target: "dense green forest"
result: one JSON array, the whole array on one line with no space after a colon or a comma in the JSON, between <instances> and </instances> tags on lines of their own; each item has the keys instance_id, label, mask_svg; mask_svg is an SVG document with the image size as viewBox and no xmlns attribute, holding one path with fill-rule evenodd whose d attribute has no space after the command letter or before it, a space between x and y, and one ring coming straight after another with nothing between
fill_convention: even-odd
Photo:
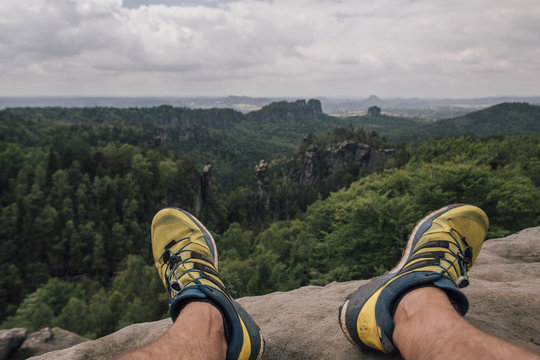
<instances>
[{"instance_id":1,"label":"dense green forest","mask_svg":"<svg viewBox=\"0 0 540 360\"><path fill-rule=\"evenodd\" d=\"M388 139L394 142L398 142L415 143L433 138L438 139L445 139L458 136L473 135L478 137L501 134L507 136L536 134L540 133L540 106L526 103L504 103L482 110L455 118L441 120L431 124L416 126L405 128L398 127L386 128L384 134Z\"/></svg>"},{"instance_id":2,"label":"dense green forest","mask_svg":"<svg viewBox=\"0 0 540 360\"><path fill-rule=\"evenodd\" d=\"M486 210L491 222L489 237L498 237L540 223L540 135L503 135L535 132L540 119L523 115L532 109L522 104L503 104L479 114L471 114L459 129L446 128L448 120L440 124L450 139L425 141L414 145L394 145L379 135L389 131L406 133L414 127L425 131L425 126L412 120L382 117L377 133L355 125L377 122L371 117L341 119L322 114L317 100L275 103L246 115L230 110L191 110L165 106L145 109L81 108L25 108L0 111L0 210L0 321L3 327L23 326L33 331L45 326L58 326L89 337L99 337L133 322L151 321L166 316L168 297L152 265L148 227L154 212L165 206L180 206L196 214L214 233L220 253L220 272L233 296L262 294L306 285L373 277L394 265L415 222L429 212L449 203L460 202L474 203ZM499 135L483 136L491 118L500 128ZM212 164L212 171L202 170L205 164Z\"/></svg>"}]
</instances>

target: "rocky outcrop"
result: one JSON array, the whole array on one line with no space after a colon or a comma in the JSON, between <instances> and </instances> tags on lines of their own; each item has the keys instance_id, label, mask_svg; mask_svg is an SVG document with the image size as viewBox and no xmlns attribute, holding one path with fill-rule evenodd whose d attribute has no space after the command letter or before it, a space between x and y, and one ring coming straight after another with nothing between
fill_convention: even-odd
<instances>
[{"instance_id":1,"label":"rocky outcrop","mask_svg":"<svg viewBox=\"0 0 540 360\"><path fill-rule=\"evenodd\" d=\"M302 185L310 185L317 184L321 178L327 177L351 166L365 169L369 171L380 169L388 158L393 154L393 150L378 150L373 148L366 144L354 141L345 141L335 144L331 144L322 149L314 145L311 146L304 152L302 162L303 166L301 170L294 169L287 177L292 178Z\"/></svg>"},{"instance_id":2,"label":"rocky outcrop","mask_svg":"<svg viewBox=\"0 0 540 360\"><path fill-rule=\"evenodd\" d=\"M368 108L367 116L368 115L370 117L376 117L380 115L381 113L381 108L377 106L372 106Z\"/></svg>"},{"instance_id":3,"label":"rocky outcrop","mask_svg":"<svg viewBox=\"0 0 540 360\"><path fill-rule=\"evenodd\" d=\"M200 175L196 177L193 186L194 192L195 194L193 207L195 215L199 216L201 210L204 202L206 200L209 193L212 182L212 165L207 164L209 165L205 165Z\"/></svg>"},{"instance_id":4,"label":"rocky outcrop","mask_svg":"<svg viewBox=\"0 0 540 360\"><path fill-rule=\"evenodd\" d=\"M20 348L9 360L21 360L26 359L29 357L43 354L58 350L65 349L89 340L76 334L56 327L51 329L47 327L36 332L29 334Z\"/></svg>"},{"instance_id":5,"label":"rocky outcrop","mask_svg":"<svg viewBox=\"0 0 540 360\"><path fill-rule=\"evenodd\" d=\"M318 115L322 114L322 106L320 100L316 99L309 99L307 103L307 106L312 110L314 115Z\"/></svg>"},{"instance_id":6,"label":"rocky outcrop","mask_svg":"<svg viewBox=\"0 0 540 360\"><path fill-rule=\"evenodd\" d=\"M487 332L540 353L540 284L540 226L522 231L509 237L487 241L470 274L472 284L463 290L469 297L471 307L466 318L474 325ZM399 358L399 355L389 356L371 352L365 352L349 343L341 331L337 321L339 307L348 295L368 280L361 280L341 283L332 283L323 287L309 286L288 292L277 292L262 296L242 298L238 300L260 325L266 339L266 352L262 359L380 359ZM32 359L39 360L87 359L91 358L112 359L121 353L141 346L154 340L167 330L171 323L169 319L154 322L132 325L101 339L86 342L67 349L46 354Z\"/></svg>"},{"instance_id":7,"label":"rocky outcrop","mask_svg":"<svg viewBox=\"0 0 540 360\"><path fill-rule=\"evenodd\" d=\"M394 149L377 149L357 140L337 140L320 145L314 145L312 135L307 135L296 153L292 157L276 159L268 165L263 159L255 167L254 186L249 198L252 206L251 218L257 221L267 221L271 219L286 219L296 216L294 212L304 212L310 204L316 201L318 197L324 198L332 192L344 187L349 186L351 182L374 171L382 169L386 160L393 155ZM347 131L354 133L354 128Z\"/></svg>"},{"instance_id":8,"label":"rocky outcrop","mask_svg":"<svg viewBox=\"0 0 540 360\"><path fill-rule=\"evenodd\" d=\"M212 165L205 165L202 171L194 174L191 186L193 191L190 197L180 195L172 192L168 193L161 198L158 206L159 208L172 207L180 207L192 212L195 216L199 216L201 210L211 190L212 182Z\"/></svg>"},{"instance_id":9,"label":"rocky outcrop","mask_svg":"<svg viewBox=\"0 0 540 360\"><path fill-rule=\"evenodd\" d=\"M252 195L253 198L260 203L265 211L270 211L271 194L268 173L268 165L263 158L255 167L254 170L255 174L254 189Z\"/></svg>"},{"instance_id":10,"label":"rocky outcrop","mask_svg":"<svg viewBox=\"0 0 540 360\"><path fill-rule=\"evenodd\" d=\"M13 328L15 329L0 330L0 360L3 360L7 358L18 350L25 340L27 336L27 330L23 328Z\"/></svg>"}]
</instances>

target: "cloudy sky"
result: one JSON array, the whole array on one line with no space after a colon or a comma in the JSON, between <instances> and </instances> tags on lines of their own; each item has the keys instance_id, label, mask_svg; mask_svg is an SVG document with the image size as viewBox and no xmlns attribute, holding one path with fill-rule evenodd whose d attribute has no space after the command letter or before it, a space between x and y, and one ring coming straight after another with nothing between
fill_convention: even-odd
<instances>
[{"instance_id":1,"label":"cloudy sky","mask_svg":"<svg viewBox=\"0 0 540 360\"><path fill-rule=\"evenodd\" d=\"M476 97L505 95L540 96L540 0L222 0L0 0L0 96L217 96L236 95L259 96L292 96L363 97L373 94L383 97Z\"/></svg>"}]
</instances>

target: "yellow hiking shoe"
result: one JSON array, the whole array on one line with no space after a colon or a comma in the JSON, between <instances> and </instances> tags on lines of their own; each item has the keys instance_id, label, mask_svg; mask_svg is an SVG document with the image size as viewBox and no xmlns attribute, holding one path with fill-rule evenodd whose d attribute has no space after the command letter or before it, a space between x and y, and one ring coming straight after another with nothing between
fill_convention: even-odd
<instances>
[{"instance_id":1,"label":"yellow hiking shoe","mask_svg":"<svg viewBox=\"0 0 540 360\"><path fill-rule=\"evenodd\" d=\"M180 209L167 208L158 212L154 217L151 227L152 248L155 264L162 280L170 295L170 316L175 321L183 307L192 301L206 301L217 307L223 316L228 347L226 359L240 359L251 360L260 359L264 350L264 340L258 326L242 307L229 295L218 273L218 258L216 246L213 238L201 222L188 212Z\"/></svg>"},{"instance_id":2,"label":"yellow hiking shoe","mask_svg":"<svg viewBox=\"0 0 540 360\"><path fill-rule=\"evenodd\" d=\"M417 223L410 236L401 261L394 269L362 286L355 292L348 296L346 301L339 311L339 321L344 334L353 344L386 352L395 350L392 340L394 326L393 315L400 299L408 292L418 287L427 286L434 286L444 290L460 314L464 315L468 309L468 299L459 289L469 284L467 273L478 255L486 235L488 227L488 218L480 208L471 205L455 204L438 210L430 214Z\"/></svg>"}]
</instances>

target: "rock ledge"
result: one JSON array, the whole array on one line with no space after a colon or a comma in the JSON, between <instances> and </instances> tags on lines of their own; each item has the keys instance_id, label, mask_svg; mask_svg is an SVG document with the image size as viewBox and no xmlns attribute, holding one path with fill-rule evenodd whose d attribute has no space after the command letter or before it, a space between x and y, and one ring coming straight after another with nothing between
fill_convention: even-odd
<instances>
[{"instance_id":1,"label":"rock ledge","mask_svg":"<svg viewBox=\"0 0 540 360\"><path fill-rule=\"evenodd\" d=\"M471 285L463 291L468 295L471 305L467 318L472 324L485 331L540 353L540 247L540 227L525 230L505 238L490 240L485 243L477 262L470 273ZM266 340L266 352L262 359L380 359L399 358L399 354L391 357L376 353L363 352L348 342L342 333L337 320L339 307L348 295L367 280L333 283L323 287L307 286L288 292L277 292L261 296L243 298L239 301L260 325ZM87 359L91 358L112 359L122 353L151 342L167 330L171 323L168 318L160 321L132 325L100 339L85 342L67 349L51 352L31 359L38 360Z\"/></svg>"}]
</instances>

